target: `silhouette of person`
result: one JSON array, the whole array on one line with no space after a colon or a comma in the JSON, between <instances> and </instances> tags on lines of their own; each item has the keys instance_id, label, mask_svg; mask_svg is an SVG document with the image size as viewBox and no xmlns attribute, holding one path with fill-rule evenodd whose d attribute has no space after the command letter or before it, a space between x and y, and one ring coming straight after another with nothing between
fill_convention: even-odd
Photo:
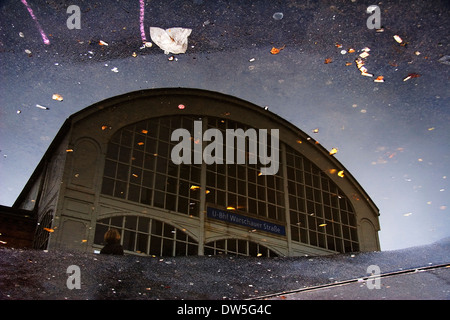
<instances>
[{"instance_id":1,"label":"silhouette of person","mask_svg":"<svg viewBox=\"0 0 450 320\"><path fill-rule=\"evenodd\" d=\"M110 229L105 233L104 237L105 245L100 252L102 254L119 255L123 255L124 253L122 245L120 243L120 234L118 230L116 229Z\"/></svg>"}]
</instances>

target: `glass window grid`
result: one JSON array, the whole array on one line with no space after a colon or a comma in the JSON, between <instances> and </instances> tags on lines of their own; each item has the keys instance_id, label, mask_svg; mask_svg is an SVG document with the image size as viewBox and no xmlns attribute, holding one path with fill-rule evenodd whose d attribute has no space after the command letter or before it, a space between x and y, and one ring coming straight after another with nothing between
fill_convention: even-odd
<instances>
[{"instance_id":1,"label":"glass window grid","mask_svg":"<svg viewBox=\"0 0 450 320\"><path fill-rule=\"evenodd\" d=\"M210 242L205 244L204 253L206 255L218 255L222 254L226 255L245 256L277 257L278 255L274 252L266 247L260 244L251 241L239 239L223 239Z\"/></svg>"},{"instance_id":2,"label":"glass window grid","mask_svg":"<svg viewBox=\"0 0 450 320\"><path fill-rule=\"evenodd\" d=\"M181 230L161 221L145 217L131 216L120 216L116 217L102 219L97 222L94 240L94 244L100 245L104 245L103 237L105 232L111 228L117 229L121 235L121 243L126 251L150 255L163 256L177 256L198 255L198 243L184 232Z\"/></svg>"},{"instance_id":3,"label":"glass window grid","mask_svg":"<svg viewBox=\"0 0 450 320\"><path fill-rule=\"evenodd\" d=\"M182 127L192 132L195 116L165 117L143 121L125 128L116 133L108 146L107 156L102 193L112 196L184 213L195 216L199 215L200 188L190 188L200 185L201 165L174 165L170 160L170 150L177 142L170 142L170 131ZM354 213L347 199L340 195L337 186L312 163L298 154L290 147L286 146L286 166L288 181L288 194L290 210L292 240L341 252L359 251ZM242 210L254 215L285 222L284 192L282 174L283 167L281 163L277 175L269 176L259 175L258 164L248 164L248 157L244 165L211 164L206 166L206 202L212 203L232 209ZM206 120L208 128L216 127L225 135L225 129L249 128L233 121L211 117Z\"/></svg>"},{"instance_id":4,"label":"glass window grid","mask_svg":"<svg viewBox=\"0 0 450 320\"><path fill-rule=\"evenodd\" d=\"M170 151L177 142L170 141L171 131L183 127L191 130L195 117L162 117L137 123L126 127L118 131L112 138L108 145L102 189L102 194L186 214L193 216L199 216L199 190L193 189L187 193L179 190L180 186L185 186L189 188L200 185L200 176L201 166L196 164L190 165L174 165L170 159Z\"/></svg>"},{"instance_id":5,"label":"glass window grid","mask_svg":"<svg viewBox=\"0 0 450 320\"><path fill-rule=\"evenodd\" d=\"M258 160L256 164L250 164L247 151L245 164L224 164L216 164L207 165L207 171L206 188L207 190L206 201L233 210L239 210L265 218L285 222L285 215L284 194L281 164L277 175L261 175L259 169L261 165ZM231 120L209 117L207 120L207 128L216 128L220 130L225 140L225 129L241 129L245 132L249 127ZM270 139L267 140L268 148L270 147ZM226 156L226 150L224 150L224 159Z\"/></svg>"},{"instance_id":6,"label":"glass window grid","mask_svg":"<svg viewBox=\"0 0 450 320\"><path fill-rule=\"evenodd\" d=\"M40 219L35 230L35 232L33 240L33 248L42 250L47 248L51 232L46 231L52 228L53 214L53 210L48 210Z\"/></svg>"},{"instance_id":7,"label":"glass window grid","mask_svg":"<svg viewBox=\"0 0 450 320\"><path fill-rule=\"evenodd\" d=\"M290 215L291 240L340 252L347 252L358 251L359 249L355 217L351 205L332 181L312 163L287 146L286 149L286 166L288 181L288 192Z\"/></svg>"}]
</instances>

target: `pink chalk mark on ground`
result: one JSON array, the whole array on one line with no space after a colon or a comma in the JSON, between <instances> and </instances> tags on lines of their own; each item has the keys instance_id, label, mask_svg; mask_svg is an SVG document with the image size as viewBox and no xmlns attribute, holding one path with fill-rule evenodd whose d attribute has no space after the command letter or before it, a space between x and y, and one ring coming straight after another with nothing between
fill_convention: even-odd
<instances>
[{"instance_id":1,"label":"pink chalk mark on ground","mask_svg":"<svg viewBox=\"0 0 450 320\"><path fill-rule=\"evenodd\" d=\"M26 7L31 16L35 22L43 40L43 41L46 45L50 44L50 42L43 30L41 26L33 12L33 11L29 5L28 4L26 0L21 0L21 1Z\"/></svg>"},{"instance_id":2,"label":"pink chalk mark on ground","mask_svg":"<svg viewBox=\"0 0 450 320\"><path fill-rule=\"evenodd\" d=\"M144 0L140 0L140 26L141 38L143 42L145 42L147 41L146 38L144 26L144 15L145 7L144 9L145 3L144 5Z\"/></svg>"}]
</instances>

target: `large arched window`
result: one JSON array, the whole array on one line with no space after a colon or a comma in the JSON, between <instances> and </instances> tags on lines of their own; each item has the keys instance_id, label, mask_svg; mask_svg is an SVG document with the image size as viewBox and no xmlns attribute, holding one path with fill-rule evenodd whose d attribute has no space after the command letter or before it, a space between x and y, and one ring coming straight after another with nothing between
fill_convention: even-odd
<instances>
[{"instance_id":1,"label":"large arched window","mask_svg":"<svg viewBox=\"0 0 450 320\"><path fill-rule=\"evenodd\" d=\"M340 252L350 252L359 250L355 216L353 208L347 198L331 179L315 165L290 147L286 147L286 165L288 184L291 236L293 241L299 242Z\"/></svg>"},{"instance_id":2,"label":"large arched window","mask_svg":"<svg viewBox=\"0 0 450 320\"><path fill-rule=\"evenodd\" d=\"M102 187L102 194L111 196L194 216L199 216L201 173L201 164L175 164L171 159L171 150L179 141L171 141L171 135L173 131L179 128L187 129L194 137L193 130L194 121L201 119L193 116L173 116L152 119L140 122L121 129L115 133L108 145ZM212 164L207 166L206 175L206 202L215 205L232 210L238 210L266 218L285 222L283 187L281 169L274 175L261 175L256 164L249 164L247 160L245 164ZM225 130L240 128L247 131L247 127L236 122L218 118L208 117L206 128L216 127L225 135ZM193 146L192 155L196 151Z\"/></svg>"},{"instance_id":3,"label":"large arched window","mask_svg":"<svg viewBox=\"0 0 450 320\"><path fill-rule=\"evenodd\" d=\"M171 141L172 131L182 128L188 130L191 134L192 145L200 142L194 140L194 121L201 121L203 130L216 127L223 135L227 129L241 129L245 131L251 127L224 118L190 116L167 116L145 120L119 129L108 143L101 194L123 199L149 206L198 217L200 212L201 193L205 192L205 206L213 206L281 224L289 223L291 241L339 252L359 251L359 247L355 214L350 202L346 196L330 178L313 163L287 144L280 142L280 162L279 169L275 175L261 175L260 170L261 164L251 164L247 161L243 164L209 164L204 166L200 163L176 165L171 158L171 151L180 141ZM195 159L196 147L191 147L191 159ZM203 167L205 180L203 186L201 180ZM244 150L248 161L250 150ZM284 203L286 193L289 203Z\"/></svg>"}]
</instances>

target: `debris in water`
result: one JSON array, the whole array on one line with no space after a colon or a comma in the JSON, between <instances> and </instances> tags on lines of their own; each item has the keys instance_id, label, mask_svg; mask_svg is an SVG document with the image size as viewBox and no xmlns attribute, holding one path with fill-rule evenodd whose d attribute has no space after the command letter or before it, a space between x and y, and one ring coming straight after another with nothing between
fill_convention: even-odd
<instances>
[{"instance_id":1,"label":"debris in water","mask_svg":"<svg viewBox=\"0 0 450 320\"><path fill-rule=\"evenodd\" d=\"M400 44L403 42L402 38L400 36L396 35L393 36L396 42Z\"/></svg>"},{"instance_id":2,"label":"debris in water","mask_svg":"<svg viewBox=\"0 0 450 320\"><path fill-rule=\"evenodd\" d=\"M416 78L420 77L420 75L416 73L409 73L411 74L407 74L409 75L402 80L405 81L406 81L412 78Z\"/></svg>"},{"instance_id":3,"label":"debris in water","mask_svg":"<svg viewBox=\"0 0 450 320\"><path fill-rule=\"evenodd\" d=\"M49 108L38 104L36 104L36 107L44 110L49 110Z\"/></svg>"},{"instance_id":4,"label":"debris in water","mask_svg":"<svg viewBox=\"0 0 450 320\"><path fill-rule=\"evenodd\" d=\"M366 59L369 55L369 53L365 51L363 52L359 55L359 56L364 59L365 57Z\"/></svg>"},{"instance_id":5,"label":"debris in water","mask_svg":"<svg viewBox=\"0 0 450 320\"><path fill-rule=\"evenodd\" d=\"M403 216L407 217L413 214L410 212L403 214Z\"/></svg>"},{"instance_id":6,"label":"debris in water","mask_svg":"<svg viewBox=\"0 0 450 320\"><path fill-rule=\"evenodd\" d=\"M284 44L281 48L277 48L273 47L270 52L272 54L277 54L286 47L285 46Z\"/></svg>"},{"instance_id":7,"label":"debris in water","mask_svg":"<svg viewBox=\"0 0 450 320\"><path fill-rule=\"evenodd\" d=\"M99 45L106 46L108 46L108 43L104 42L106 41L100 40L99 43Z\"/></svg>"},{"instance_id":8,"label":"debris in water","mask_svg":"<svg viewBox=\"0 0 450 320\"><path fill-rule=\"evenodd\" d=\"M63 97L59 94L53 94L52 97L53 100L62 101L63 101Z\"/></svg>"},{"instance_id":9,"label":"debris in water","mask_svg":"<svg viewBox=\"0 0 450 320\"><path fill-rule=\"evenodd\" d=\"M332 148L330 152L328 153L331 155L333 155L337 153L338 151L338 149L336 148Z\"/></svg>"},{"instance_id":10,"label":"debris in water","mask_svg":"<svg viewBox=\"0 0 450 320\"><path fill-rule=\"evenodd\" d=\"M450 55L446 55L442 57L437 61L443 64L450 65Z\"/></svg>"},{"instance_id":11,"label":"debris in water","mask_svg":"<svg viewBox=\"0 0 450 320\"><path fill-rule=\"evenodd\" d=\"M177 28L170 28L165 30L161 28L155 27L150 27L150 34L151 38L164 52L166 54L172 53L175 54L185 53L187 49L188 43L188 38L192 31L192 29L175 27Z\"/></svg>"},{"instance_id":12,"label":"debris in water","mask_svg":"<svg viewBox=\"0 0 450 320\"><path fill-rule=\"evenodd\" d=\"M374 82L384 82L384 77L382 76L378 76L375 80L374 78Z\"/></svg>"},{"instance_id":13,"label":"debris in water","mask_svg":"<svg viewBox=\"0 0 450 320\"><path fill-rule=\"evenodd\" d=\"M273 14L273 19L277 20L281 20L283 17L284 16L282 12L277 12Z\"/></svg>"}]
</instances>

